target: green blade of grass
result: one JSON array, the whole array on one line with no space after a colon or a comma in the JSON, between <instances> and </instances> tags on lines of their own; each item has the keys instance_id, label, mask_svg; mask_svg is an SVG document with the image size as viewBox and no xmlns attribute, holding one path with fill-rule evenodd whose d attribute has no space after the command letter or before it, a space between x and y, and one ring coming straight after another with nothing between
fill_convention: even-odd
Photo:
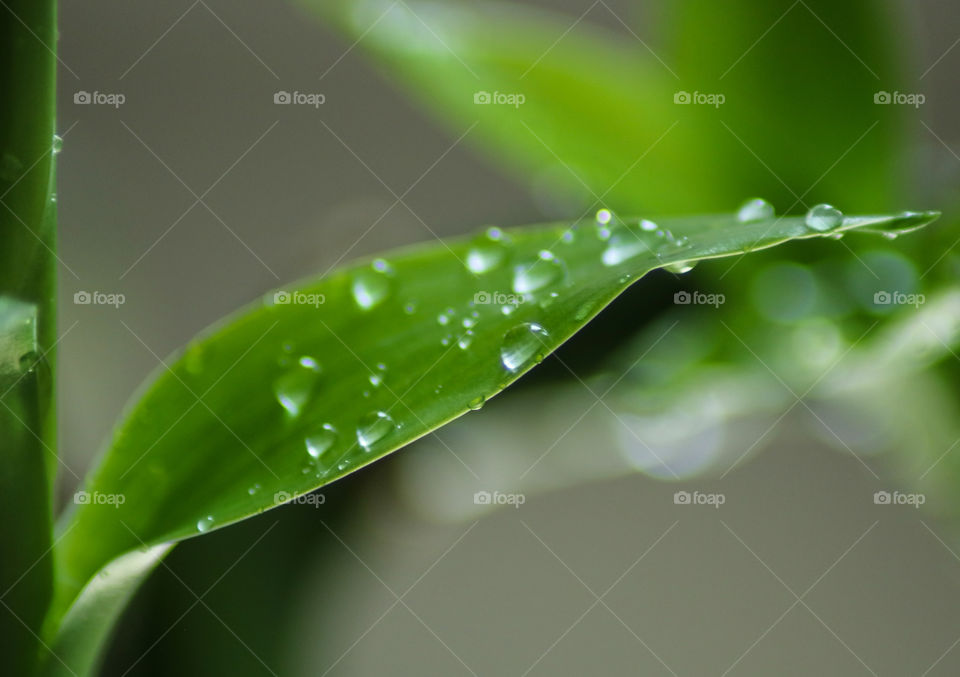
<instances>
[{"instance_id":1,"label":"green blade of grass","mask_svg":"<svg viewBox=\"0 0 960 677\"><path fill-rule=\"evenodd\" d=\"M931 221L934 213L906 213L898 216L850 217L829 231L813 231L798 217L743 224L729 216L665 220L654 230L648 222L598 224L593 220L489 232L472 239L410 248L340 270L322 279L290 285L210 329L173 360L166 361L126 415L98 468L94 471L67 522L57 549L57 614L61 614L96 570L127 551L194 536L255 514L349 474L474 408L505 388L573 334L622 291L650 270L769 247L791 239L839 236L850 230L907 230Z\"/></svg>"},{"instance_id":2,"label":"green blade of grass","mask_svg":"<svg viewBox=\"0 0 960 677\"><path fill-rule=\"evenodd\" d=\"M5 674L31 675L41 650L40 630L52 595L51 529L51 490L56 462L56 437L53 390L56 273L55 240L56 213L54 201L55 3L50 0L9 0L0 7L0 91L4 92L0 113L0 512L5 516L0 522L0 654Z\"/></svg>"}]
</instances>

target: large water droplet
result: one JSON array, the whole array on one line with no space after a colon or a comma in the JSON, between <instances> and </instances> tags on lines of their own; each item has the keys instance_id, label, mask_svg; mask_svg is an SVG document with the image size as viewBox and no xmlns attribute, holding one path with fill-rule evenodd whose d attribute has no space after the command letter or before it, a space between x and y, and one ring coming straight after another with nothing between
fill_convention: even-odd
<instances>
[{"instance_id":1,"label":"large water droplet","mask_svg":"<svg viewBox=\"0 0 960 677\"><path fill-rule=\"evenodd\" d=\"M468 251L466 261L467 268L474 274L482 274L493 270L501 265L506 258L507 250L502 231L497 228L489 228L482 236L476 239Z\"/></svg>"},{"instance_id":2,"label":"large water droplet","mask_svg":"<svg viewBox=\"0 0 960 677\"><path fill-rule=\"evenodd\" d=\"M360 421L357 427L357 438L359 443L366 451L370 451L374 444L381 440L391 432L395 426L394 420L385 412L381 411L375 411L367 414Z\"/></svg>"},{"instance_id":3,"label":"large water droplet","mask_svg":"<svg viewBox=\"0 0 960 677\"><path fill-rule=\"evenodd\" d=\"M690 272L696 265L696 261L683 261L666 265L665 269L670 272L677 274L684 274Z\"/></svg>"},{"instance_id":4,"label":"large water droplet","mask_svg":"<svg viewBox=\"0 0 960 677\"><path fill-rule=\"evenodd\" d=\"M807 213L805 217L805 225L809 228L820 232L824 232L839 227L843 222L843 215L841 211L828 204L818 204L811 208Z\"/></svg>"},{"instance_id":5,"label":"large water droplet","mask_svg":"<svg viewBox=\"0 0 960 677\"><path fill-rule=\"evenodd\" d=\"M279 404L292 416L297 417L311 397L319 376L320 368L316 361L308 357L302 357L292 369L277 379L274 385L274 391Z\"/></svg>"},{"instance_id":6,"label":"large water droplet","mask_svg":"<svg viewBox=\"0 0 960 677\"><path fill-rule=\"evenodd\" d=\"M518 370L531 360L547 351L542 342L548 337L548 332L542 327L535 323L524 323L511 328L504 336L500 352L502 365L509 371L514 372Z\"/></svg>"},{"instance_id":7,"label":"large water droplet","mask_svg":"<svg viewBox=\"0 0 960 677\"><path fill-rule=\"evenodd\" d=\"M519 294L533 293L559 281L564 277L565 271L563 263L547 250L542 250L537 258L516 266L512 285L513 291Z\"/></svg>"},{"instance_id":8,"label":"large water droplet","mask_svg":"<svg viewBox=\"0 0 960 677\"><path fill-rule=\"evenodd\" d=\"M484 396L481 395L476 397L469 401L467 406L471 410L476 411L482 408L485 403L486 399Z\"/></svg>"},{"instance_id":9,"label":"large water droplet","mask_svg":"<svg viewBox=\"0 0 960 677\"><path fill-rule=\"evenodd\" d=\"M623 226L614 230L602 255L602 262L607 266L614 266L644 253L653 251L649 237L642 234L638 231Z\"/></svg>"},{"instance_id":10,"label":"large water droplet","mask_svg":"<svg viewBox=\"0 0 960 677\"><path fill-rule=\"evenodd\" d=\"M319 461L328 461L323 469L328 468L332 463L328 453L333 447L338 438L338 433L335 427L328 423L322 425L318 430L306 437L305 442L307 452L310 457Z\"/></svg>"},{"instance_id":11,"label":"large water droplet","mask_svg":"<svg viewBox=\"0 0 960 677\"><path fill-rule=\"evenodd\" d=\"M363 269L356 272L353 278L351 290L355 301L362 310L370 310L384 301L390 294L392 286L391 278L394 271L384 259L376 259L369 269Z\"/></svg>"},{"instance_id":12,"label":"large water droplet","mask_svg":"<svg viewBox=\"0 0 960 677\"><path fill-rule=\"evenodd\" d=\"M198 531L202 533L208 531L213 525L214 519L212 515L207 516L202 518L197 522L196 526Z\"/></svg>"},{"instance_id":13,"label":"large water droplet","mask_svg":"<svg viewBox=\"0 0 960 677\"><path fill-rule=\"evenodd\" d=\"M748 223L766 220L774 218L775 214L775 209L770 203L760 198L753 198L744 202L739 209L736 217L738 222L743 223Z\"/></svg>"}]
</instances>

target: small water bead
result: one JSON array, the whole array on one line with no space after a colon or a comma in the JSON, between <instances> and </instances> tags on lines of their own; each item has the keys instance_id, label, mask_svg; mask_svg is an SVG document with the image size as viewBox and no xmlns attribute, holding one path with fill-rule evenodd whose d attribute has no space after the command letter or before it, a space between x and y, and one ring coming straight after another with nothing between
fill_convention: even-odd
<instances>
[{"instance_id":1,"label":"small water bead","mask_svg":"<svg viewBox=\"0 0 960 677\"><path fill-rule=\"evenodd\" d=\"M408 315L413 315L417 309L417 305L416 301L410 301L405 304L404 308L404 312Z\"/></svg>"},{"instance_id":2,"label":"small water bead","mask_svg":"<svg viewBox=\"0 0 960 677\"><path fill-rule=\"evenodd\" d=\"M369 269L360 270L354 275L351 288L354 300L361 309L370 310L384 301L391 294L393 269L384 259L376 259Z\"/></svg>"},{"instance_id":3,"label":"small water bead","mask_svg":"<svg viewBox=\"0 0 960 677\"><path fill-rule=\"evenodd\" d=\"M386 412L380 411L375 411L369 413L362 418L358 425L356 433L358 442L363 449L369 452L375 444L384 438L394 429L395 425L394 421Z\"/></svg>"},{"instance_id":4,"label":"small water bead","mask_svg":"<svg viewBox=\"0 0 960 677\"><path fill-rule=\"evenodd\" d=\"M775 215L775 209L770 203L760 198L752 198L744 202L739 209L736 216L738 222L743 223L750 223L772 219Z\"/></svg>"},{"instance_id":5,"label":"small water bead","mask_svg":"<svg viewBox=\"0 0 960 677\"><path fill-rule=\"evenodd\" d=\"M684 274L690 272L696 266L696 262L688 261L682 261L665 266L665 269L670 272L677 274Z\"/></svg>"},{"instance_id":6,"label":"small water bead","mask_svg":"<svg viewBox=\"0 0 960 677\"><path fill-rule=\"evenodd\" d=\"M469 329L475 326L477 322L476 318L471 316L472 317L467 317L462 319L461 324L465 329Z\"/></svg>"},{"instance_id":7,"label":"small water bead","mask_svg":"<svg viewBox=\"0 0 960 677\"><path fill-rule=\"evenodd\" d=\"M658 230L659 226L654 222L646 219L642 219L639 223L640 229L645 232L653 232Z\"/></svg>"},{"instance_id":8,"label":"small water bead","mask_svg":"<svg viewBox=\"0 0 960 677\"><path fill-rule=\"evenodd\" d=\"M437 320L440 325L445 326L450 322L451 318L455 316L455 310L449 307L437 317Z\"/></svg>"},{"instance_id":9,"label":"small water bead","mask_svg":"<svg viewBox=\"0 0 960 677\"><path fill-rule=\"evenodd\" d=\"M378 387L382 384L383 380L381 376L377 374L370 374L368 378L370 384L374 386L374 387Z\"/></svg>"},{"instance_id":10,"label":"small water bead","mask_svg":"<svg viewBox=\"0 0 960 677\"><path fill-rule=\"evenodd\" d=\"M561 241L567 244L571 244L575 242L576 238L575 232L572 228L565 230L561 236Z\"/></svg>"},{"instance_id":11,"label":"small water bead","mask_svg":"<svg viewBox=\"0 0 960 677\"><path fill-rule=\"evenodd\" d=\"M55 134L53 137L52 146L52 153L57 154L61 152L63 145L63 140L60 136Z\"/></svg>"},{"instance_id":12,"label":"small water bead","mask_svg":"<svg viewBox=\"0 0 960 677\"><path fill-rule=\"evenodd\" d=\"M502 231L497 228L489 228L481 237L474 241L467 253L466 266L470 272L478 275L492 271L501 265L506 258L507 250Z\"/></svg>"},{"instance_id":13,"label":"small water bead","mask_svg":"<svg viewBox=\"0 0 960 677\"><path fill-rule=\"evenodd\" d=\"M596 221L598 225L602 225L604 226L610 224L613 219L613 213L608 209L603 208L599 210L596 215Z\"/></svg>"},{"instance_id":14,"label":"small water bead","mask_svg":"<svg viewBox=\"0 0 960 677\"><path fill-rule=\"evenodd\" d=\"M476 397L469 401L467 406L471 410L476 411L482 408L485 403L486 399L483 395Z\"/></svg>"},{"instance_id":15,"label":"small water bead","mask_svg":"<svg viewBox=\"0 0 960 677\"><path fill-rule=\"evenodd\" d=\"M339 435L336 429L332 424L326 423L321 426L317 431L306 437L305 442L306 449L309 456L314 459L320 459L333 447L337 440Z\"/></svg>"},{"instance_id":16,"label":"small water bead","mask_svg":"<svg viewBox=\"0 0 960 677\"><path fill-rule=\"evenodd\" d=\"M448 334L442 338L440 342L442 346L448 346L452 343L453 339L453 338L452 334Z\"/></svg>"},{"instance_id":17,"label":"small water bead","mask_svg":"<svg viewBox=\"0 0 960 677\"><path fill-rule=\"evenodd\" d=\"M811 229L820 232L828 231L838 227L843 223L843 215L841 211L828 204L818 204L810 209L805 216L805 225Z\"/></svg>"},{"instance_id":18,"label":"small water bead","mask_svg":"<svg viewBox=\"0 0 960 677\"><path fill-rule=\"evenodd\" d=\"M653 244L650 240L649 236L626 227L619 227L612 234L602 255L602 263L607 266L614 266L644 253L653 251Z\"/></svg>"},{"instance_id":19,"label":"small water bead","mask_svg":"<svg viewBox=\"0 0 960 677\"><path fill-rule=\"evenodd\" d=\"M320 371L319 365L311 358L303 356L293 368L278 379L274 385L275 396L280 404L291 416L295 417L299 415L303 407L309 400L317 383Z\"/></svg>"},{"instance_id":20,"label":"small water bead","mask_svg":"<svg viewBox=\"0 0 960 677\"><path fill-rule=\"evenodd\" d=\"M888 240L894 240L898 238L899 233L892 231L887 231L882 233L882 237L883 237Z\"/></svg>"},{"instance_id":21,"label":"small water bead","mask_svg":"<svg viewBox=\"0 0 960 677\"><path fill-rule=\"evenodd\" d=\"M474 335L473 331L468 330L458 341L457 344L460 349L465 350L470 346L473 340Z\"/></svg>"},{"instance_id":22,"label":"small water bead","mask_svg":"<svg viewBox=\"0 0 960 677\"><path fill-rule=\"evenodd\" d=\"M565 276L565 269L563 263L548 250L541 250L537 258L515 267L512 287L513 291L519 294L533 293L559 281Z\"/></svg>"},{"instance_id":23,"label":"small water bead","mask_svg":"<svg viewBox=\"0 0 960 677\"><path fill-rule=\"evenodd\" d=\"M536 323L524 323L511 328L504 336L500 352L502 365L510 372L516 372L531 360L543 354L547 349L542 343L549 335L545 329Z\"/></svg>"},{"instance_id":24,"label":"small water bead","mask_svg":"<svg viewBox=\"0 0 960 677\"><path fill-rule=\"evenodd\" d=\"M259 484L254 484L254 485L248 488L247 493L252 496L257 494L261 489L261 485Z\"/></svg>"},{"instance_id":25,"label":"small water bead","mask_svg":"<svg viewBox=\"0 0 960 677\"><path fill-rule=\"evenodd\" d=\"M501 312L504 316L508 316L514 312L517 308L517 306L512 304L506 304L501 307Z\"/></svg>"},{"instance_id":26,"label":"small water bead","mask_svg":"<svg viewBox=\"0 0 960 677\"><path fill-rule=\"evenodd\" d=\"M202 533L208 531L213 525L214 519L212 515L207 516L202 518L198 521L196 525L198 532Z\"/></svg>"}]
</instances>

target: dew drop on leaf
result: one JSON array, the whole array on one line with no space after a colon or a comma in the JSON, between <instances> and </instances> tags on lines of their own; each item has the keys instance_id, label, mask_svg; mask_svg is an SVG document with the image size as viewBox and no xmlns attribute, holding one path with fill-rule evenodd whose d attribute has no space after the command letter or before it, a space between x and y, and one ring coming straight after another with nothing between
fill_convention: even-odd
<instances>
[{"instance_id":1,"label":"dew drop on leaf","mask_svg":"<svg viewBox=\"0 0 960 677\"><path fill-rule=\"evenodd\" d=\"M602 255L602 263L607 266L613 266L618 265L645 252L652 251L651 244L646 236L639 232L630 229L624 226L618 228L612 233L607 246Z\"/></svg>"},{"instance_id":2,"label":"dew drop on leaf","mask_svg":"<svg viewBox=\"0 0 960 677\"><path fill-rule=\"evenodd\" d=\"M332 424L326 423L314 432L306 437L305 442L306 449L309 456L314 459L320 460L334 445L338 438L338 433L336 429Z\"/></svg>"},{"instance_id":3,"label":"dew drop on leaf","mask_svg":"<svg viewBox=\"0 0 960 677\"><path fill-rule=\"evenodd\" d=\"M369 269L363 269L356 272L353 278L351 289L354 300L361 309L370 310L384 301L391 294L393 269L384 259L375 259Z\"/></svg>"},{"instance_id":4,"label":"dew drop on leaf","mask_svg":"<svg viewBox=\"0 0 960 677\"><path fill-rule=\"evenodd\" d=\"M843 222L843 215L841 211L828 204L818 204L811 208L807 213L805 217L805 225L811 229L820 232L824 232L839 227Z\"/></svg>"},{"instance_id":5,"label":"dew drop on leaf","mask_svg":"<svg viewBox=\"0 0 960 677\"><path fill-rule=\"evenodd\" d=\"M760 198L752 198L744 202L738 210L736 217L738 222L743 223L749 223L767 220L775 217L775 208L768 202Z\"/></svg>"},{"instance_id":6,"label":"dew drop on leaf","mask_svg":"<svg viewBox=\"0 0 960 677\"><path fill-rule=\"evenodd\" d=\"M274 392L278 401L288 414L294 417L298 416L310 398L318 380L320 370L319 366L312 358L302 357L294 367L277 379L274 385Z\"/></svg>"},{"instance_id":7,"label":"dew drop on leaf","mask_svg":"<svg viewBox=\"0 0 960 677\"><path fill-rule=\"evenodd\" d=\"M213 525L214 519L212 515L207 516L202 518L198 521L196 525L198 532L202 533L208 531Z\"/></svg>"},{"instance_id":8,"label":"dew drop on leaf","mask_svg":"<svg viewBox=\"0 0 960 677\"><path fill-rule=\"evenodd\" d=\"M367 414L360 421L357 427L357 438L358 442L366 451L370 451L374 444L381 440L394 429L395 425L394 421L386 412L380 411L375 411Z\"/></svg>"},{"instance_id":9,"label":"dew drop on leaf","mask_svg":"<svg viewBox=\"0 0 960 677\"><path fill-rule=\"evenodd\" d=\"M531 360L546 351L542 341L548 337L548 332L542 327L535 323L524 323L511 328L504 336L500 352L502 365L510 372L516 372Z\"/></svg>"},{"instance_id":10,"label":"dew drop on leaf","mask_svg":"<svg viewBox=\"0 0 960 677\"><path fill-rule=\"evenodd\" d=\"M489 228L485 233L475 240L468 251L466 259L466 266L470 272L478 275L492 271L501 265L506 258L507 248L503 241L504 237L502 231L497 228Z\"/></svg>"},{"instance_id":11,"label":"dew drop on leaf","mask_svg":"<svg viewBox=\"0 0 960 677\"><path fill-rule=\"evenodd\" d=\"M561 280L565 274L563 263L547 250L541 250L537 258L516 266L512 286L513 291L519 294L526 294L538 291Z\"/></svg>"}]
</instances>

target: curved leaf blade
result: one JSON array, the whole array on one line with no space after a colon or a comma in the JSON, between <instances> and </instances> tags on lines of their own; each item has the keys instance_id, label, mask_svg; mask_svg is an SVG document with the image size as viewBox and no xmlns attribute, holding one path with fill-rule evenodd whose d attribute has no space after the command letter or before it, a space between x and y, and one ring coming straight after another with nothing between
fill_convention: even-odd
<instances>
[{"instance_id":1,"label":"curved leaf blade","mask_svg":"<svg viewBox=\"0 0 960 677\"><path fill-rule=\"evenodd\" d=\"M88 482L86 500L80 500L58 547L58 609L65 609L81 587L105 562L136 548L184 538L248 517L353 472L470 410L509 385L578 330L627 287L652 269L770 247L788 240L841 235L847 230L906 231L931 221L934 213L905 213L897 216L849 217L831 231L811 230L797 217L741 224L732 215L664 220L659 231L644 222L598 224L594 220L490 232L473 239L405 249L272 294L203 334L172 364L163 366L116 431L112 446Z\"/></svg>"}]
</instances>

